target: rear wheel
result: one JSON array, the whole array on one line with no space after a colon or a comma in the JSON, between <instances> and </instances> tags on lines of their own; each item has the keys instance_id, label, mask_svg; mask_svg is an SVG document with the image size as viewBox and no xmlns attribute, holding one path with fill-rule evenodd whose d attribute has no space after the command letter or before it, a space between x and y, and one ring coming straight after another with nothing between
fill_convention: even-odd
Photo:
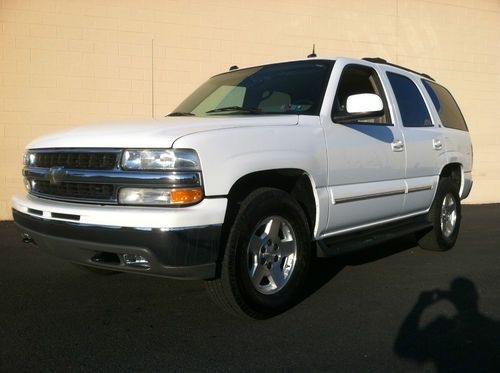
<instances>
[{"instance_id":1,"label":"rear wheel","mask_svg":"<svg viewBox=\"0 0 500 373\"><path fill-rule=\"evenodd\" d=\"M229 233L222 265L220 278L207 282L207 289L212 299L226 311L255 318L266 318L282 312L294 304L303 289L307 275L311 256L311 243L309 229L305 213L297 202L287 192L269 188L260 188L249 195L243 202Z\"/></svg>"},{"instance_id":2,"label":"rear wheel","mask_svg":"<svg viewBox=\"0 0 500 373\"><path fill-rule=\"evenodd\" d=\"M456 184L450 178L444 178L439 181L438 188L431 210L429 211L428 218L432 225L432 229L425 233L421 234L418 241L419 246L424 249L438 251L445 251L451 249L455 244L458 236L461 220L461 204Z\"/></svg>"}]
</instances>

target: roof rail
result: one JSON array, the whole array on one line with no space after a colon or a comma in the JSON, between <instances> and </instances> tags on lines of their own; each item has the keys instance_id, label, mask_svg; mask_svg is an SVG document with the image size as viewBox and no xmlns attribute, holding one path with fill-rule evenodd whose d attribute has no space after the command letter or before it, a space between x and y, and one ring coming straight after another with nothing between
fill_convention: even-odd
<instances>
[{"instance_id":1,"label":"roof rail","mask_svg":"<svg viewBox=\"0 0 500 373\"><path fill-rule=\"evenodd\" d=\"M414 73L431 80L434 81L436 80L431 77L431 76L425 73L421 73L402 66L390 63L384 59L379 57L366 57L361 59L370 62L379 64L383 64L401 69L410 72Z\"/></svg>"}]
</instances>

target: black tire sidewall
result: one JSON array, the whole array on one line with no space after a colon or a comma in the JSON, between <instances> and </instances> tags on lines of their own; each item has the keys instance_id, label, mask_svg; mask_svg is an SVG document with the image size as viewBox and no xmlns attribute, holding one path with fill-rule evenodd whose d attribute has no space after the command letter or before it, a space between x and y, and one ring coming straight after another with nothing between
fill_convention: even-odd
<instances>
[{"instance_id":1,"label":"black tire sidewall","mask_svg":"<svg viewBox=\"0 0 500 373\"><path fill-rule=\"evenodd\" d=\"M229 258L228 271L233 280L231 284L232 290L241 307L248 309L253 313L270 315L281 312L291 306L304 286L310 261L311 251L311 240L307 220L301 207L292 197L283 191L267 188L252 193L244 202L232 228L228 241ZM297 256L295 266L290 278L284 288L274 294L266 295L259 292L254 287L248 274L246 253L250 238L258 223L271 216L279 216L287 220L294 232L297 243Z\"/></svg>"},{"instance_id":2,"label":"black tire sidewall","mask_svg":"<svg viewBox=\"0 0 500 373\"><path fill-rule=\"evenodd\" d=\"M454 183L449 179L442 179L439 184L433 209L432 220L434 228L434 232L436 235L436 240L439 246L443 250L448 250L453 247L457 240L461 221L461 205L458 191ZM441 228L441 216L443 201L448 194L452 196L456 205L457 211L457 220L453 232L449 237L445 237Z\"/></svg>"}]
</instances>

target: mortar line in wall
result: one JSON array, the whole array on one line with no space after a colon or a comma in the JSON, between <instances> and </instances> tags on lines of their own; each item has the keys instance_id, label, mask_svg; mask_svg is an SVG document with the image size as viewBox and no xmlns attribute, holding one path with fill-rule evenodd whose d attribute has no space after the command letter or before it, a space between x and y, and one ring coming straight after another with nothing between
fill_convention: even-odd
<instances>
[{"instance_id":1,"label":"mortar line in wall","mask_svg":"<svg viewBox=\"0 0 500 373\"><path fill-rule=\"evenodd\" d=\"M396 64L399 64L399 55L398 51L399 45L399 0L396 0L396 18L395 22L396 34L396 46L395 50L396 58Z\"/></svg>"},{"instance_id":2,"label":"mortar line in wall","mask_svg":"<svg viewBox=\"0 0 500 373\"><path fill-rule=\"evenodd\" d=\"M154 119L155 111L154 104L155 106L154 97L154 39L153 37L151 44L151 111L152 119Z\"/></svg>"}]
</instances>

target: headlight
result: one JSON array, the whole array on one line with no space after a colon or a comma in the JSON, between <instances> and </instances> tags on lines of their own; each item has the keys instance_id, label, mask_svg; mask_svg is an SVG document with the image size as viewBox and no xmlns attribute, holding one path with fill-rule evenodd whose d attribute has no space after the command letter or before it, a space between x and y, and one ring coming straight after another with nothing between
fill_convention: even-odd
<instances>
[{"instance_id":1,"label":"headlight","mask_svg":"<svg viewBox=\"0 0 500 373\"><path fill-rule=\"evenodd\" d=\"M118 199L120 204L141 205L174 205L191 204L199 202L203 198L202 188L171 189L161 188L130 188L126 187L119 190Z\"/></svg>"},{"instance_id":2,"label":"headlight","mask_svg":"<svg viewBox=\"0 0 500 373\"><path fill-rule=\"evenodd\" d=\"M189 170L200 170L200 162L197 153L191 149L126 149L123 153L121 163L122 168L128 170L174 170L178 171Z\"/></svg>"}]
</instances>

